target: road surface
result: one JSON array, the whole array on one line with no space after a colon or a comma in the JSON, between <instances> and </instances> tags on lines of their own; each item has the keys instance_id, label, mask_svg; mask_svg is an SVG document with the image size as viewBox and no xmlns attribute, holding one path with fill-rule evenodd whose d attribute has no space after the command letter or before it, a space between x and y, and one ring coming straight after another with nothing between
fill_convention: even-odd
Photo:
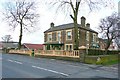
<instances>
[{"instance_id":1,"label":"road surface","mask_svg":"<svg viewBox=\"0 0 120 80\"><path fill-rule=\"evenodd\" d=\"M71 62L59 60L52 59L40 58L36 58L28 56L23 55L9 54L2 54L2 57L0 58L0 62L2 62L2 78L118 78L118 69L116 68L109 68L109 69L106 67L98 66L94 65L90 65L76 62Z\"/></svg>"}]
</instances>

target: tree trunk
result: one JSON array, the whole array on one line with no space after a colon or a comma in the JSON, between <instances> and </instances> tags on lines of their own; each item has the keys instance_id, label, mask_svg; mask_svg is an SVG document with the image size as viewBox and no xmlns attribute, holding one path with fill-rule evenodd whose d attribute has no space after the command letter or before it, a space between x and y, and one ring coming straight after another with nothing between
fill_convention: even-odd
<instances>
[{"instance_id":1,"label":"tree trunk","mask_svg":"<svg viewBox=\"0 0 120 80\"><path fill-rule=\"evenodd\" d=\"M109 40L108 39L107 44L105 48L105 54L109 53L108 52L108 48L109 48L112 41L113 40Z\"/></svg>"},{"instance_id":2,"label":"tree trunk","mask_svg":"<svg viewBox=\"0 0 120 80\"><path fill-rule=\"evenodd\" d=\"M21 45L22 37L22 23L20 23L20 34L19 38L18 49L21 49Z\"/></svg>"},{"instance_id":3,"label":"tree trunk","mask_svg":"<svg viewBox=\"0 0 120 80\"><path fill-rule=\"evenodd\" d=\"M105 49L105 54L107 54L108 53L108 49L106 47Z\"/></svg>"},{"instance_id":4,"label":"tree trunk","mask_svg":"<svg viewBox=\"0 0 120 80\"><path fill-rule=\"evenodd\" d=\"M75 35L75 40L74 43L75 41L74 46L74 50L78 50L79 45L78 38L78 30L77 21L74 21L74 25L75 29L74 32L75 30L74 37Z\"/></svg>"},{"instance_id":5,"label":"tree trunk","mask_svg":"<svg viewBox=\"0 0 120 80\"><path fill-rule=\"evenodd\" d=\"M73 20L74 24L74 28L75 26L74 31L74 37L75 35L74 44L74 50L78 50L79 45L78 34L78 30L77 19L78 11L80 3L81 2L76 2L76 5L74 9L74 7L72 3L72 1L70 4L72 8L74 16L70 15Z\"/></svg>"}]
</instances>

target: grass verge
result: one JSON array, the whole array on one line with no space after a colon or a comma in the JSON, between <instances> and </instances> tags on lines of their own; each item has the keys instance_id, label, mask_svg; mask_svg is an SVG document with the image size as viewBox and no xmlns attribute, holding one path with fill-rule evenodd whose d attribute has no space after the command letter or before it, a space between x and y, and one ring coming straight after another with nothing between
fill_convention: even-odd
<instances>
[{"instance_id":1,"label":"grass verge","mask_svg":"<svg viewBox=\"0 0 120 80\"><path fill-rule=\"evenodd\" d=\"M102 55L100 56L86 56L85 61L85 63L90 64L103 65L110 65L117 64L119 60L118 59L118 55ZM36 57L47 58L52 59L63 60L67 61L80 62L80 59L78 58L67 57L53 56L49 56L39 55L34 56ZM100 61L97 62L97 58L100 57Z\"/></svg>"},{"instance_id":2,"label":"grass verge","mask_svg":"<svg viewBox=\"0 0 120 80\"><path fill-rule=\"evenodd\" d=\"M109 65L118 64L120 62L118 56L119 55L100 55L102 56L87 56L85 62L91 64L103 65L107 65L105 66ZM97 62L98 57L101 59L98 61Z\"/></svg>"}]
</instances>

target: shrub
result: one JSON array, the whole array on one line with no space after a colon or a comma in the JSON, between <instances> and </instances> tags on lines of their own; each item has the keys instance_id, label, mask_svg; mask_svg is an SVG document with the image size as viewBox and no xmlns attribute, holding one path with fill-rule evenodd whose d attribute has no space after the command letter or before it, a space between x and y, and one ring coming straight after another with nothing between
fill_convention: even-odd
<instances>
[{"instance_id":1,"label":"shrub","mask_svg":"<svg viewBox=\"0 0 120 80\"><path fill-rule=\"evenodd\" d=\"M88 55L104 55L105 54L105 50L93 49L88 49ZM112 50L111 52L109 49L107 55L119 54L120 52L119 50Z\"/></svg>"}]
</instances>

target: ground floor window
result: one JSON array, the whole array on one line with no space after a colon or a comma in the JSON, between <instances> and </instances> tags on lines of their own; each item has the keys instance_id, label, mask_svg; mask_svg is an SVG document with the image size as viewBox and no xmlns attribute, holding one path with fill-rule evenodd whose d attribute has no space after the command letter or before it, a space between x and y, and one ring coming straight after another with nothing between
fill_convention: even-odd
<instances>
[{"instance_id":1,"label":"ground floor window","mask_svg":"<svg viewBox=\"0 0 120 80\"><path fill-rule=\"evenodd\" d=\"M50 45L46 45L45 48L46 46L46 50L50 50Z\"/></svg>"},{"instance_id":2,"label":"ground floor window","mask_svg":"<svg viewBox=\"0 0 120 80\"><path fill-rule=\"evenodd\" d=\"M63 45L57 44L47 44L49 45L45 45L45 50L63 50Z\"/></svg>"},{"instance_id":3,"label":"ground floor window","mask_svg":"<svg viewBox=\"0 0 120 80\"><path fill-rule=\"evenodd\" d=\"M65 50L73 50L73 45L71 44L65 44Z\"/></svg>"}]
</instances>

